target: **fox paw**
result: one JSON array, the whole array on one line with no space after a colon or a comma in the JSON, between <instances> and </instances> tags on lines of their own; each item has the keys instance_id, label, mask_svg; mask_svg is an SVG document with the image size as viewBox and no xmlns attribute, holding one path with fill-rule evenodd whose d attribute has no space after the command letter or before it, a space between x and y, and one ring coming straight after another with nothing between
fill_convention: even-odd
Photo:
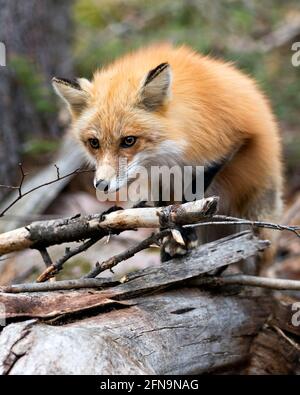
<instances>
[{"instance_id":1,"label":"fox paw","mask_svg":"<svg viewBox=\"0 0 300 395\"><path fill-rule=\"evenodd\" d=\"M196 248L198 245L198 238L195 229L189 228L181 228L179 229L173 229L171 234L163 238L162 242L161 255L161 261L164 262L173 258L184 255L190 250Z\"/></svg>"}]
</instances>

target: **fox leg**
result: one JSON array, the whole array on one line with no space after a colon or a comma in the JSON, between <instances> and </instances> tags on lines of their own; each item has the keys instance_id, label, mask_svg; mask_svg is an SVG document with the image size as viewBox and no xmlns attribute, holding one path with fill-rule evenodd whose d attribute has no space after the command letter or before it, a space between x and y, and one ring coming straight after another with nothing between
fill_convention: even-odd
<instances>
[{"instance_id":1,"label":"fox leg","mask_svg":"<svg viewBox=\"0 0 300 395\"><path fill-rule=\"evenodd\" d=\"M176 229L181 233L181 235L184 242L184 245L177 242L171 234L167 236L162 240L161 257L161 261L164 262L169 260L186 254L190 250L196 248L198 245L198 239L197 232L192 228L183 228L181 227Z\"/></svg>"},{"instance_id":2,"label":"fox leg","mask_svg":"<svg viewBox=\"0 0 300 395\"><path fill-rule=\"evenodd\" d=\"M185 228L181 227L177 229L180 231L184 244L184 245L175 240L172 234L164 238L162 242L161 255L161 261L164 262L176 257L184 255L190 250L196 248L200 243L199 233L196 228ZM204 173L204 180L203 178L204 186L204 192L209 188L215 177L223 167L226 163L226 160L222 160L206 167ZM197 183L196 174L198 173L194 173L190 187L192 192L196 193L196 187ZM183 195L181 203L187 203ZM158 205L162 205L161 202L157 202Z\"/></svg>"}]
</instances>

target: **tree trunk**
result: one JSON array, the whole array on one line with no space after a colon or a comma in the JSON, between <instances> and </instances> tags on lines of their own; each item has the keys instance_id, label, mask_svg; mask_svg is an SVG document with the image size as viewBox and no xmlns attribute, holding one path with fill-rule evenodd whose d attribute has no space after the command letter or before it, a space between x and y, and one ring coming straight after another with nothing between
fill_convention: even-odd
<instances>
[{"instance_id":1,"label":"tree trunk","mask_svg":"<svg viewBox=\"0 0 300 395\"><path fill-rule=\"evenodd\" d=\"M70 6L73 1L41 0L0 0L0 41L5 44L7 55L7 63L5 67L0 67L0 112L1 116L0 131L0 184L9 184L14 182L18 169L17 165L22 153L22 145L27 138L38 136L58 136L57 114L55 110L50 81L53 75L71 75L73 70L70 52L70 46L72 27L70 16ZM0 189L0 199L8 190Z\"/></svg>"}]
</instances>

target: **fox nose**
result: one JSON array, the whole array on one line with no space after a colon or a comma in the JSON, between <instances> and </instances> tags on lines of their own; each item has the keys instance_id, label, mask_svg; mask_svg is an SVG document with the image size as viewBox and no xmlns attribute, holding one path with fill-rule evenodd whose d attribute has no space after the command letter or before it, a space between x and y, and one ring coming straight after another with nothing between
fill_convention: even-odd
<instances>
[{"instance_id":1,"label":"fox nose","mask_svg":"<svg viewBox=\"0 0 300 395\"><path fill-rule=\"evenodd\" d=\"M98 190L102 191L107 192L109 188L109 182L103 179L102 179L95 181L95 186Z\"/></svg>"}]
</instances>

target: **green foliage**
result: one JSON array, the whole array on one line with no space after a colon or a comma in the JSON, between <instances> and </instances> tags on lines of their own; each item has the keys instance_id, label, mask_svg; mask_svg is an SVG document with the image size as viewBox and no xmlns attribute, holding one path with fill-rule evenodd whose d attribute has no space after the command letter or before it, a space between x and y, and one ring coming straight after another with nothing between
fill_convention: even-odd
<instances>
[{"instance_id":1,"label":"green foliage","mask_svg":"<svg viewBox=\"0 0 300 395\"><path fill-rule=\"evenodd\" d=\"M50 113L55 111L54 102L50 92L49 88L47 88L44 82L43 77L38 71L35 66L30 60L23 56L16 55L11 58L9 62L9 66L13 71L15 75L16 81L21 85L29 99L34 106L37 112L42 113Z\"/></svg>"},{"instance_id":2,"label":"green foliage","mask_svg":"<svg viewBox=\"0 0 300 395\"><path fill-rule=\"evenodd\" d=\"M294 124L297 122L297 118L300 99L299 78L300 68L296 69L291 66L291 54L290 50L284 53L275 50L270 53L261 53L257 51L242 51L236 42L258 42L260 38L277 28L287 15L300 9L299 0L251 0L247 1L233 0L116 0L76 0L74 8L74 18L77 28L75 51L78 73L85 76L89 77L95 69L109 62L128 51L151 42L168 40L176 44L185 43L204 53L208 53L233 61L240 67L256 78L273 102L275 111L281 120Z\"/></svg>"},{"instance_id":3,"label":"green foliage","mask_svg":"<svg viewBox=\"0 0 300 395\"><path fill-rule=\"evenodd\" d=\"M54 153L59 147L59 141L55 140L50 140L43 138L44 139L32 138L28 137L30 138L26 141L26 143L23 147L23 153L32 157L39 155L47 154L50 153Z\"/></svg>"}]
</instances>

